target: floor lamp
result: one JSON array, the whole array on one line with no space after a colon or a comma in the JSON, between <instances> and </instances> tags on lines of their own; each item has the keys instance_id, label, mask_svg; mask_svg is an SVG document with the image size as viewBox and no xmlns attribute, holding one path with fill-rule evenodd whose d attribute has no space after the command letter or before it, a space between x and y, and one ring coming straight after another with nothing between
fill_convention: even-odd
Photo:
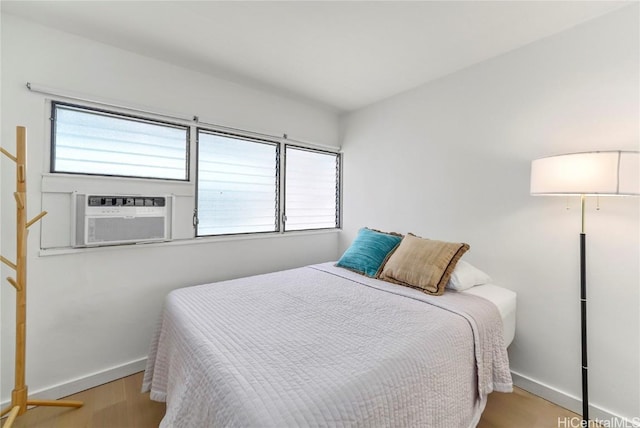
<instances>
[{"instance_id":1,"label":"floor lamp","mask_svg":"<svg viewBox=\"0 0 640 428\"><path fill-rule=\"evenodd\" d=\"M571 195L580 196L581 202L580 265L581 338L582 364L582 409L583 426L587 426L589 419L587 345L586 249L585 218L585 200L587 196L627 196L640 194L640 152L620 151L601 151L560 155L533 160L531 167L531 195Z\"/></svg>"}]
</instances>

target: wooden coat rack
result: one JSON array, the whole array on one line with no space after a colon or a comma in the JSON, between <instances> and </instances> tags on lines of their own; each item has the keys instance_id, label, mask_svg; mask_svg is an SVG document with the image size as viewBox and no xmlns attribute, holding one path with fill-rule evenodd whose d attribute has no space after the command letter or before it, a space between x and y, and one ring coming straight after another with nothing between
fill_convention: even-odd
<instances>
[{"instance_id":1,"label":"wooden coat rack","mask_svg":"<svg viewBox=\"0 0 640 428\"><path fill-rule=\"evenodd\" d=\"M0 417L9 414L3 428L10 428L17 417L25 413L28 406L46 406L73 407L78 408L84 404L80 401L28 400L28 388L25 383L26 349L27 259L27 246L28 228L40 220L48 213L43 211L32 219L27 222L26 193L26 179L27 175L26 164L26 128L19 125L16 129L16 157L0 146L0 152L16 163L16 190L14 194L17 210L17 229L16 262L14 263L0 254L0 260L16 272L16 278L8 277L7 281L16 289L16 336L15 359L15 385L11 397L11 405L0 412Z\"/></svg>"}]
</instances>

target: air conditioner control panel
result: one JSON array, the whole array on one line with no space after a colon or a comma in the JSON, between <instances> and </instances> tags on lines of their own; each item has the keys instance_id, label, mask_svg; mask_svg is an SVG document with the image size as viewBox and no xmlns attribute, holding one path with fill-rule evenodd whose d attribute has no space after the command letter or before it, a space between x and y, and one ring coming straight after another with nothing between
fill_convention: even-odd
<instances>
[{"instance_id":1,"label":"air conditioner control panel","mask_svg":"<svg viewBox=\"0 0 640 428\"><path fill-rule=\"evenodd\" d=\"M126 217L137 216L163 215L166 211L166 198L158 196L121 196L88 195L86 200L87 206L85 210L85 215L96 216L122 216Z\"/></svg>"},{"instance_id":2,"label":"air conditioner control panel","mask_svg":"<svg viewBox=\"0 0 640 428\"><path fill-rule=\"evenodd\" d=\"M126 196L107 196L101 195L99 196L91 195L87 197L87 205L91 207L100 207L123 206L159 206L164 207L166 203L165 197Z\"/></svg>"}]
</instances>

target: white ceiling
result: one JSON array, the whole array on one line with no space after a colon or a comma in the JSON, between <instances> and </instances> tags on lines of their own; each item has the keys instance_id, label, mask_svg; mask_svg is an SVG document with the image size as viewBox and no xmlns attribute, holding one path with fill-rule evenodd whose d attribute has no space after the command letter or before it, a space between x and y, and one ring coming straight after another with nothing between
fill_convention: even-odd
<instances>
[{"instance_id":1,"label":"white ceiling","mask_svg":"<svg viewBox=\"0 0 640 428\"><path fill-rule=\"evenodd\" d=\"M339 112L354 110L566 29L630 3L615 1L291 1L286 2L254 1L1 1L2 13L7 13L125 49L244 84L285 94L331 107Z\"/></svg>"}]
</instances>

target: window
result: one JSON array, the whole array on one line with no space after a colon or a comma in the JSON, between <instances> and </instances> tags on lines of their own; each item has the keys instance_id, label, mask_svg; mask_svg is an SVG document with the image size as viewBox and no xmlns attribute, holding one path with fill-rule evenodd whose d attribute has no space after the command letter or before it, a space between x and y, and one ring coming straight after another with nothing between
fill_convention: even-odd
<instances>
[{"instance_id":1,"label":"window","mask_svg":"<svg viewBox=\"0 0 640 428\"><path fill-rule=\"evenodd\" d=\"M297 230L335 228L339 226L339 183L340 159L339 154L305 149L286 145L285 198L285 230Z\"/></svg>"},{"instance_id":2,"label":"window","mask_svg":"<svg viewBox=\"0 0 640 428\"><path fill-rule=\"evenodd\" d=\"M198 133L197 192L197 236L222 235L247 233L287 231L333 228L339 227L340 211L339 197L340 155L336 153L308 149L276 142L234 134L212 131L200 128ZM280 194L281 170L285 171L282 177L284 194ZM285 148L281 158L281 147Z\"/></svg>"},{"instance_id":3,"label":"window","mask_svg":"<svg viewBox=\"0 0 640 428\"><path fill-rule=\"evenodd\" d=\"M152 188L157 195L178 192L185 197L174 217L182 237L190 233L190 210L194 209L195 237L241 234L282 232L336 228L340 226L340 190L341 156L337 153L297 146L277 137L232 130L201 128L180 119L157 120L158 115L135 116L116 111L55 101L52 105L52 118L51 172L100 176L104 178L104 188L115 194L122 191L122 181L109 182L111 176L160 179L150 184L139 182L130 185ZM189 179L189 160L192 155L196 160L196 180ZM52 174L51 179L69 180L69 177ZM190 149L190 135L194 142Z\"/></svg>"},{"instance_id":4,"label":"window","mask_svg":"<svg viewBox=\"0 0 640 428\"><path fill-rule=\"evenodd\" d=\"M261 232L273 232L279 230L278 212L279 166L279 147L277 143L243 137L236 135L219 133L198 129L198 151L197 210L198 221L197 236Z\"/></svg>"},{"instance_id":5,"label":"window","mask_svg":"<svg viewBox=\"0 0 640 428\"><path fill-rule=\"evenodd\" d=\"M188 153L189 127L73 105L54 102L52 106L52 143L51 172L164 179L188 181Z\"/></svg>"}]
</instances>

